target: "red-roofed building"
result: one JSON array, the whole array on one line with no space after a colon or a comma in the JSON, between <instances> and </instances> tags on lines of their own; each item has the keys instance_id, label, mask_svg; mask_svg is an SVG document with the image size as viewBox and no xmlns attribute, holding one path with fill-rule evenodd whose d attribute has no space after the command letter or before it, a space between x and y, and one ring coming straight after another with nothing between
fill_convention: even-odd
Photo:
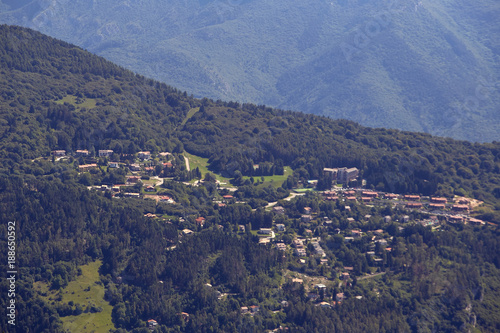
<instances>
[{"instance_id":1,"label":"red-roofed building","mask_svg":"<svg viewBox=\"0 0 500 333\"><path fill-rule=\"evenodd\" d=\"M467 212L468 214L469 210L469 206L467 205L453 205L452 208L453 211L462 212Z\"/></svg>"},{"instance_id":2,"label":"red-roofed building","mask_svg":"<svg viewBox=\"0 0 500 333\"><path fill-rule=\"evenodd\" d=\"M356 238L360 238L362 234L361 230L357 229L353 229L352 231L351 229L351 235Z\"/></svg>"},{"instance_id":3,"label":"red-roofed building","mask_svg":"<svg viewBox=\"0 0 500 333\"><path fill-rule=\"evenodd\" d=\"M478 219L472 218L470 218L468 222L470 223L468 224L477 225L482 225L487 224L483 221Z\"/></svg>"},{"instance_id":4,"label":"red-roofed building","mask_svg":"<svg viewBox=\"0 0 500 333\"><path fill-rule=\"evenodd\" d=\"M147 187L146 187L144 191L147 192L155 192L155 190L154 186L149 186Z\"/></svg>"},{"instance_id":5,"label":"red-roofed building","mask_svg":"<svg viewBox=\"0 0 500 333\"><path fill-rule=\"evenodd\" d=\"M447 217L448 221L448 222L453 223L460 223L464 221L464 218L461 216L454 216L452 215Z\"/></svg>"},{"instance_id":6,"label":"red-roofed building","mask_svg":"<svg viewBox=\"0 0 500 333\"><path fill-rule=\"evenodd\" d=\"M127 178L127 182L130 183L138 183L140 181L140 177L138 176L131 176Z\"/></svg>"},{"instance_id":7,"label":"red-roofed building","mask_svg":"<svg viewBox=\"0 0 500 333\"><path fill-rule=\"evenodd\" d=\"M197 224L203 227L204 224L206 220L204 217L199 217L195 220Z\"/></svg>"},{"instance_id":8,"label":"red-roofed building","mask_svg":"<svg viewBox=\"0 0 500 333\"><path fill-rule=\"evenodd\" d=\"M79 168L79 171L87 171L91 169L94 169L98 167L97 164L84 164L86 165L81 165L77 168Z\"/></svg>"},{"instance_id":9,"label":"red-roofed building","mask_svg":"<svg viewBox=\"0 0 500 333\"><path fill-rule=\"evenodd\" d=\"M151 156L150 151L142 151L137 153L138 157L138 158L142 159L146 159L147 160L151 158Z\"/></svg>"},{"instance_id":10,"label":"red-roofed building","mask_svg":"<svg viewBox=\"0 0 500 333\"><path fill-rule=\"evenodd\" d=\"M260 309L260 307L255 305L249 307L251 312L254 313L258 312Z\"/></svg>"},{"instance_id":11,"label":"red-roofed building","mask_svg":"<svg viewBox=\"0 0 500 333\"><path fill-rule=\"evenodd\" d=\"M378 197L378 193L377 192L369 191L363 191L362 194L363 197L367 197L374 198Z\"/></svg>"},{"instance_id":12,"label":"red-roofed building","mask_svg":"<svg viewBox=\"0 0 500 333\"><path fill-rule=\"evenodd\" d=\"M445 209L445 204L441 203L430 203L429 206L430 209Z\"/></svg>"},{"instance_id":13,"label":"red-roofed building","mask_svg":"<svg viewBox=\"0 0 500 333\"><path fill-rule=\"evenodd\" d=\"M418 208L422 208L422 203L416 202L410 202L406 204L406 208L414 208L412 209Z\"/></svg>"},{"instance_id":14,"label":"red-roofed building","mask_svg":"<svg viewBox=\"0 0 500 333\"><path fill-rule=\"evenodd\" d=\"M430 201L433 203L441 204L445 204L447 203L447 199L443 197L431 197Z\"/></svg>"},{"instance_id":15,"label":"red-roofed building","mask_svg":"<svg viewBox=\"0 0 500 333\"><path fill-rule=\"evenodd\" d=\"M157 321L152 319L151 319L147 321L148 328L153 329L158 325Z\"/></svg>"},{"instance_id":16,"label":"red-roofed building","mask_svg":"<svg viewBox=\"0 0 500 333\"><path fill-rule=\"evenodd\" d=\"M76 156L82 156L86 157L89 156L89 151L87 150L77 150L76 152Z\"/></svg>"}]
</instances>

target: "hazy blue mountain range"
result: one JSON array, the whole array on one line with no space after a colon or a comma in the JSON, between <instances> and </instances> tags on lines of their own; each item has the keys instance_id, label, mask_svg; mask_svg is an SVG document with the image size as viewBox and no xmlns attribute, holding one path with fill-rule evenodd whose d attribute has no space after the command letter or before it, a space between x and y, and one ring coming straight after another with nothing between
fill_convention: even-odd
<instances>
[{"instance_id":1,"label":"hazy blue mountain range","mask_svg":"<svg viewBox=\"0 0 500 333\"><path fill-rule=\"evenodd\" d=\"M500 125L500 3L494 0L464 1L397 0L392 1L339 0L335 1L259 0L173 0L169 1L149 0L136 1L114 0L98 1L66 0L4 1L0 2L0 22L25 26L73 43L144 75L160 80L200 97L248 102L354 120L364 125L418 131L474 141L499 141Z\"/></svg>"}]
</instances>

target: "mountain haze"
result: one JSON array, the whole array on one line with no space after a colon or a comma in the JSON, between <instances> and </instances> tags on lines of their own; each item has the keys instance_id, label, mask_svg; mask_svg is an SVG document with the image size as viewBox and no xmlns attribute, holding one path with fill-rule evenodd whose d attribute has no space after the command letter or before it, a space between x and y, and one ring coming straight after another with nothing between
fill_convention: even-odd
<instances>
[{"instance_id":1,"label":"mountain haze","mask_svg":"<svg viewBox=\"0 0 500 333\"><path fill-rule=\"evenodd\" d=\"M407 0L385 1L315 1L311 3L296 0L267 2L262 0L168 1L148 0L137 2L119 0L95 1L3 1L0 7L0 22L25 26L78 45L137 72L173 85L201 97L248 102L353 120L364 125L427 132L438 135L475 141L498 140L500 117L500 86L498 26L496 19L500 16L499 4L491 0L481 0L472 4L464 0L439 2Z\"/></svg>"}]
</instances>

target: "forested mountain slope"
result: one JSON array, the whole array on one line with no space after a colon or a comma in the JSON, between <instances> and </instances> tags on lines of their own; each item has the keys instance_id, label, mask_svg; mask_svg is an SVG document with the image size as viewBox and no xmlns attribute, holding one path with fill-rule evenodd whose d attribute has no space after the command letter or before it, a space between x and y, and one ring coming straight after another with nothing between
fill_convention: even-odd
<instances>
[{"instance_id":1,"label":"forested mountain slope","mask_svg":"<svg viewBox=\"0 0 500 333\"><path fill-rule=\"evenodd\" d=\"M260 332L285 327L291 332L353 332L498 331L500 252L499 221L500 143L476 144L417 133L367 128L353 122L279 110L261 106L192 98L185 92L135 74L75 46L24 28L0 25L0 235L0 246L7 249L9 228L15 222L15 255L15 296L0 297L0 306L5 309L15 299L16 328L3 319L0 329L19 332L66 332L69 324L86 316L92 319L81 330L88 331L96 314L106 316L115 333L147 333L153 320L157 332ZM283 206L283 215L251 205L260 199L256 191L287 194L294 182L321 178L323 167L357 166L368 188L405 193L438 194L451 198L456 194L484 200L487 204L475 216L489 222L478 225L441 222L431 227L418 222L427 218L425 213L388 204L377 206L326 200L317 191L276 203ZM272 166L271 171L291 165L293 173L281 187L259 188L257 184L239 186L233 196L209 175L196 185L165 178L154 188L158 195L174 198L172 203L147 200L141 184L124 184L126 172L140 151L171 152L172 161L180 160L184 151L208 158L211 171L232 177L255 174L254 166ZM99 263L96 282L72 292L68 286L82 276L82 264ZM259 228L274 228L280 221L287 231L276 232L276 239L285 245L285 253L270 243L260 245ZM292 242L299 238L307 240L306 257L293 256ZM107 157L96 158L98 150L112 150L122 166L113 170ZM12 287L5 269L0 274L0 293L7 296ZM105 183L88 184L89 179L107 179L109 184L127 187L115 196ZM105 310L84 296L99 288L101 301L110 305ZM94 165L88 172L80 168L86 161L75 152L86 148ZM307 206L315 219L306 225L301 217ZM50 152L63 149L68 156L58 158ZM315 247L322 246L325 257L317 255ZM135 176L136 180L152 181L149 176ZM356 240L349 236L354 230L361 236ZM135 190L136 197L121 194ZM407 215L413 221L400 223Z\"/></svg>"},{"instance_id":2,"label":"forested mountain slope","mask_svg":"<svg viewBox=\"0 0 500 333\"><path fill-rule=\"evenodd\" d=\"M417 131L480 142L499 140L500 104L499 33L497 19L500 15L500 8L495 0L481 0L472 4L466 1L399 0L395 1L316 1L312 3L295 0L266 2L262 0L165 1L153 0L135 2L116 0L94 2L82 1L33 1L3 1L0 7L0 22L26 26L78 45L137 72L191 92L197 96L267 105L297 111L353 120L363 125Z\"/></svg>"},{"instance_id":3,"label":"forested mountain slope","mask_svg":"<svg viewBox=\"0 0 500 333\"><path fill-rule=\"evenodd\" d=\"M431 194L435 193L468 195L492 202L499 196L498 186L500 149L498 143L478 144L436 137L425 134L362 127L352 122L283 111L249 104L215 102L207 99L198 100L164 84L143 78L69 44L51 39L33 31L14 27L2 26L1 52L2 122L2 155L11 158L1 160L6 171L11 166L9 161L20 161L46 155L55 148L73 151L80 149L113 149L118 152L135 153L141 149L181 152L185 149L209 158L214 170L232 176L236 170L248 175L253 164L280 160L286 165L306 168L310 178L318 178L323 167L357 166L371 186L392 191ZM189 110L201 106L200 111L183 123Z\"/></svg>"}]
</instances>

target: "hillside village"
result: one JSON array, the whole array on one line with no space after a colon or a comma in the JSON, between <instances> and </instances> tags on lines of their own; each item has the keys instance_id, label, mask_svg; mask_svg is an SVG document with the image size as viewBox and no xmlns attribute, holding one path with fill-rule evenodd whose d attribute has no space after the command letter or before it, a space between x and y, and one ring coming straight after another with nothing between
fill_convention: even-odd
<instances>
[{"instance_id":1,"label":"hillside village","mask_svg":"<svg viewBox=\"0 0 500 333\"><path fill-rule=\"evenodd\" d=\"M423 196L416 194L386 193L363 188L350 188L351 183L365 183L358 180L359 174L358 168L325 168L323 173L332 179L331 190L317 191L314 187L318 181L309 181L301 188L294 189L285 199L267 203L264 211L272 216L271 223L257 228L252 223L229 226L217 225L213 216L170 216L153 211L145 212L144 217L161 220L178 225L179 235L186 237L207 228L223 229L240 234L251 233L259 244L275 247L294 262L285 275L290 288L306 293L310 301L322 307L340 306L346 297L363 297L344 292L359 280L384 275L393 251L401 251L394 239L395 234L412 225L420 225L437 231L445 224L467 224L480 227L488 224L473 217L474 209L482 202L462 197L447 198ZM138 200L152 200L156 203L152 207L165 204L175 206L180 205L166 189L164 185L168 182L179 182L190 187L196 187L208 182L216 182L217 190L212 199L214 208L221 215L229 205L241 205L247 203L238 196L238 188L232 185L207 176L203 178L199 170L189 170L189 159L166 152L154 154L148 151L142 151L135 154L116 154L111 150L98 150L94 156L87 150L78 150L71 155L62 150L52 151L54 161L72 161L82 180L86 174L115 173L114 183L110 183L110 177L103 177L108 181L88 186L89 190L101 191L116 199L134 198ZM332 250L341 246L357 251L357 259L341 260L334 255ZM259 310L259 305L241 307L241 314L255 315ZM190 177L179 178L180 172L191 172ZM152 318L149 327L154 327Z\"/></svg>"}]
</instances>

